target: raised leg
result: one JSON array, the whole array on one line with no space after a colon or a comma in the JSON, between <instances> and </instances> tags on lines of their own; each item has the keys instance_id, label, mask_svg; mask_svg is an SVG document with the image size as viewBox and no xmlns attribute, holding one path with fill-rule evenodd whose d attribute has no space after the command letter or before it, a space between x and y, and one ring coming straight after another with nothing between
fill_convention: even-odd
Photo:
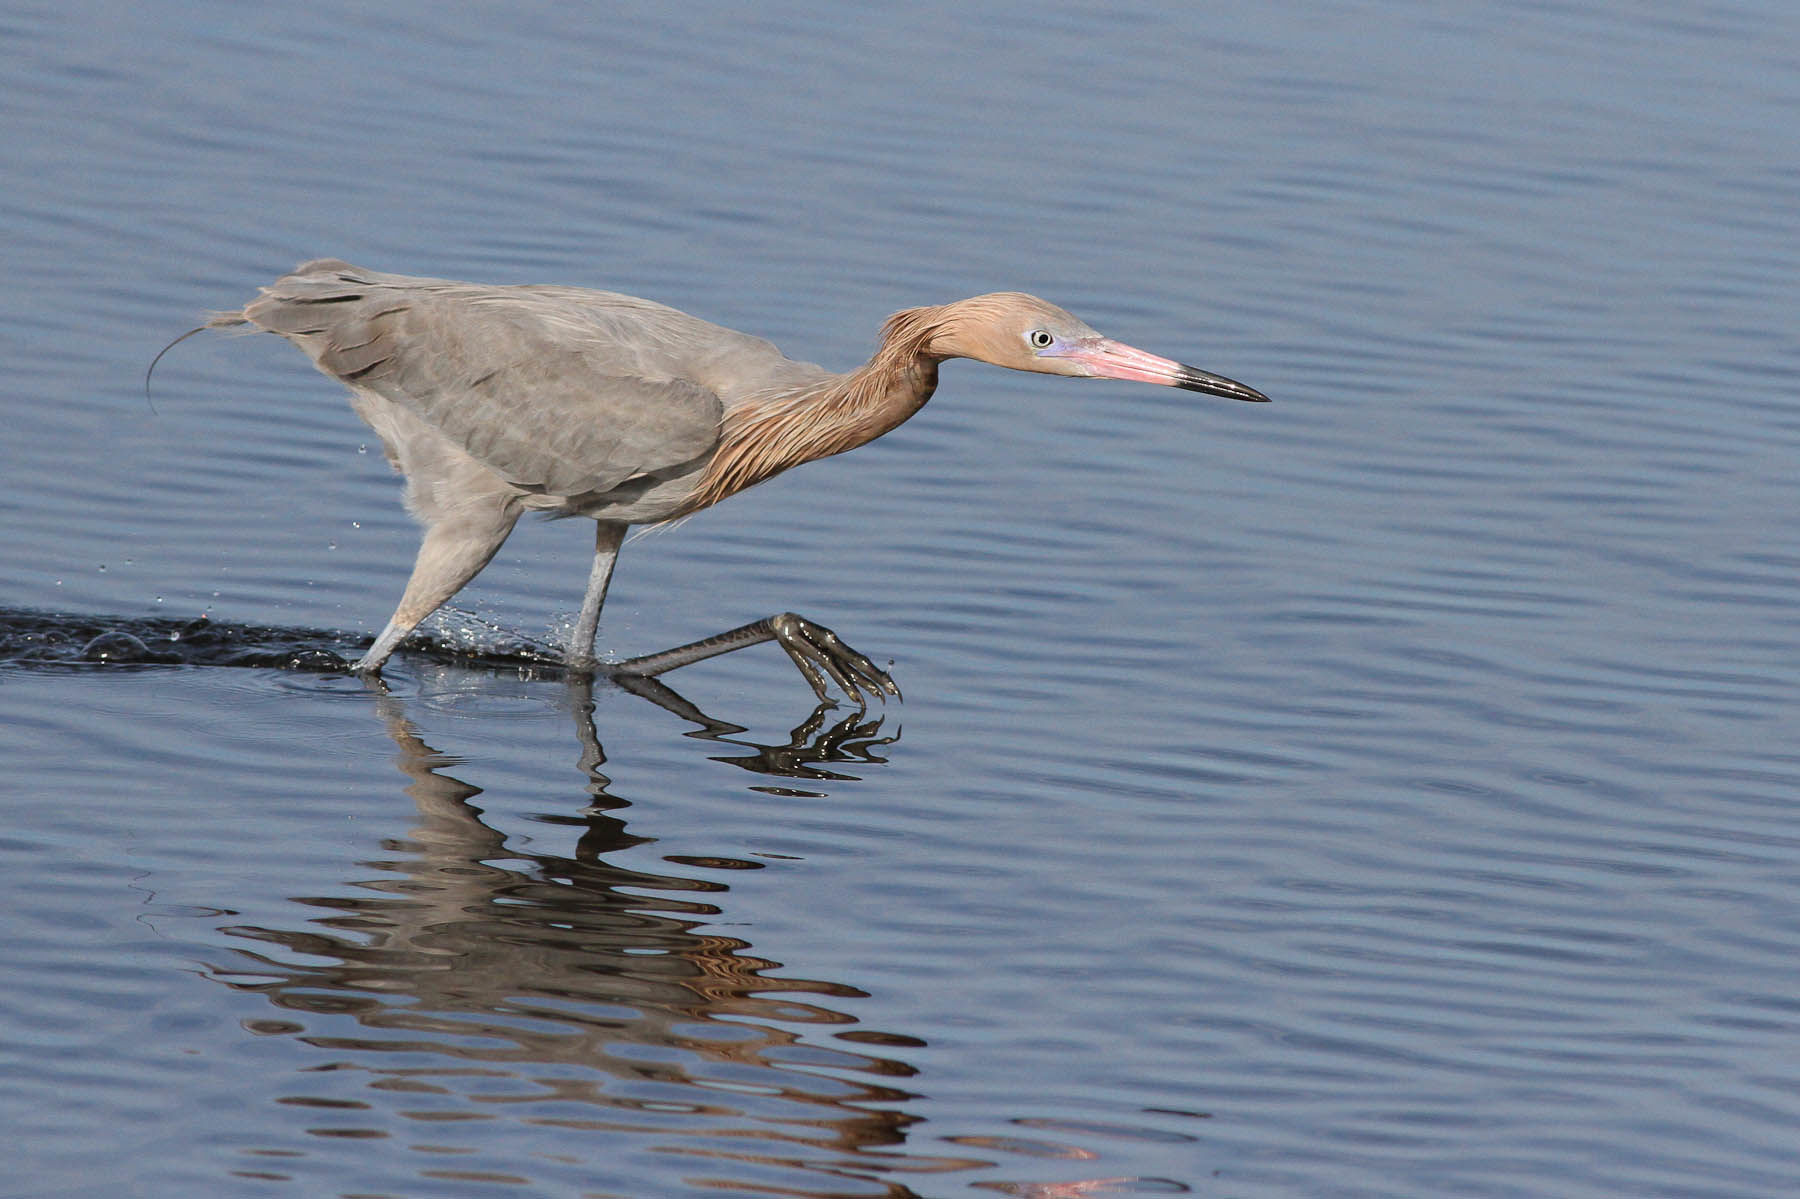
<instances>
[{"instance_id":1,"label":"raised leg","mask_svg":"<svg viewBox=\"0 0 1800 1199\"><path fill-rule=\"evenodd\" d=\"M352 668L356 673L376 673L414 627L456 593L488 563L515 525L519 511L510 504L462 514L426 529L411 577L393 616L367 652Z\"/></svg>"},{"instance_id":2,"label":"raised leg","mask_svg":"<svg viewBox=\"0 0 1800 1199\"><path fill-rule=\"evenodd\" d=\"M597 663L594 651L600 612L604 602L619 550L628 527L621 523L601 521L596 526L595 555L581 611L566 651L566 663L571 670L592 671Z\"/></svg>"},{"instance_id":3,"label":"raised leg","mask_svg":"<svg viewBox=\"0 0 1800 1199\"><path fill-rule=\"evenodd\" d=\"M610 674L628 677L651 677L718 655L773 640L787 653L822 702L831 702L826 687L827 678L836 683L858 707L867 707L861 688L865 688L884 698L888 695L900 698L900 690L888 674L840 639L832 630L788 611L750 623L712 637L653 654L637 657L608 667Z\"/></svg>"}]
</instances>

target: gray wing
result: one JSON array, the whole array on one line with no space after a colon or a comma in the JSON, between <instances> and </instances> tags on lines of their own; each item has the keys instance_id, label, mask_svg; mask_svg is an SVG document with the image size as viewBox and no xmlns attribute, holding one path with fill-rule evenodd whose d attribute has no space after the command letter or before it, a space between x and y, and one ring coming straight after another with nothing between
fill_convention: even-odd
<instances>
[{"instance_id":1,"label":"gray wing","mask_svg":"<svg viewBox=\"0 0 1800 1199\"><path fill-rule=\"evenodd\" d=\"M779 359L772 346L633 297L567 288L493 287L377 273L329 259L309 262L268 288L242 312L243 319L300 345L323 372L409 408L476 459L520 487L561 496L605 491L634 476L666 471L703 456L717 444L722 403L717 391L691 378L683 362L706 329L759 345Z\"/></svg>"}]
</instances>

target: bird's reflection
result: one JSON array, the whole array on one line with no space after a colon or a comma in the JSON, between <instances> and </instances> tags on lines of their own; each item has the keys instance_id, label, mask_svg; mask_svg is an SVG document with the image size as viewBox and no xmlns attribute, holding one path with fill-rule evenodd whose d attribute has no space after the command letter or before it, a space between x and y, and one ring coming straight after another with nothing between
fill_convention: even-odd
<instances>
[{"instance_id":1,"label":"bird's reflection","mask_svg":"<svg viewBox=\"0 0 1800 1199\"><path fill-rule=\"evenodd\" d=\"M395 696L374 682L372 698L419 816L407 837L384 842L378 877L295 901L320 912L299 928L232 926L224 931L254 945L209 973L236 990L261 994L283 1015L253 1022L257 1031L295 1036L330 1055L334 1077L349 1069L368 1078L350 1106L445 1128L458 1119L485 1119L482 1143L492 1148L493 1119L511 1117L521 1129L573 1131L572 1142L556 1149L587 1160L599 1193L643 1193L621 1175L605 1181L622 1144L710 1160L708 1185L778 1194L908 1196L896 1175L977 1167L989 1162L905 1153L912 1067L902 1054L923 1041L864 1029L838 1003L864 994L844 984L783 976L746 941L717 932L729 887L712 879L628 867L608 859L649 840L631 833L620 814L629 803L611 794L590 691L578 683L570 688L586 786L576 845L571 857L523 850L482 820L477 787L450 774L458 760L428 745ZM821 709L776 747L739 739L742 728L701 716L698 734L745 751L720 759L765 774L801 779L837 777L833 764L877 761L881 721L857 714L832 723ZM295 1095L291 1103L345 1110L341 1084L332 1096ZM657 703L693 718L699 711L658 683ZM757 862L714 857L707 867L751 869Z\"/></svg>"}]
</instances>

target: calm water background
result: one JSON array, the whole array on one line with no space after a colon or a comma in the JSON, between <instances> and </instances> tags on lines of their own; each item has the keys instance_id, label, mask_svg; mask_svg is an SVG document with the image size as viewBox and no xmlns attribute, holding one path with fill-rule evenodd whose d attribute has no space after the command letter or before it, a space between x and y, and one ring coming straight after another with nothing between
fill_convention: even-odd
<instances>
[{"instance_id":1,"label":"calm water background","mask_svg":"<svg viewBox=\"0 0 1800 1199\"><path fill-rule=\"evenodd\" d=\"M1800 548L1794 517L1800 381L1800 19L1793 4L1295 4L1183 16L1166 6L388 5L2 4L0 608L68 629L158 619L313 629L321 645L379 628L401 587L415 538L379 453L336 389L277 339L195 338L164 361L149 409L141 372L164 341L306 257L335 254L383 270L626 289L771 337L801 358L855 364L887 311L1002 287L1043 293L1123 339L1247 381L1276 397L1269 407L951 364L937 400L889 439L787 476L625 552L601 647L624 657L791 607L894 666L905 703L822 715L780 654L761 648L669 678L719 725L686 720L622 691L401 657L383 694L340 675L210 667L0 667L0 1122L6 1195L1778 1196L1800 1175ZM587 526L531 522L435 630L483 646L565 630L586 573Z\"/></svg>"}]
</instances>

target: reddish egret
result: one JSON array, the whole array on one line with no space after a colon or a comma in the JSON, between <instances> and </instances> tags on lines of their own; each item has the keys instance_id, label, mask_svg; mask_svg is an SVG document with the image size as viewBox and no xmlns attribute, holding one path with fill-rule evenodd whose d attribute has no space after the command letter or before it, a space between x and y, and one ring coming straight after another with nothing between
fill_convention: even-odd
<instances>
[{"instance_id":1,"label":"reddish egret","mask_svg":"<svg viewBox=\"0 0 1800 1199\"><path fill-rule=\"evenodd\" d=\"M373 272L336 259L305 262L239 311L218 314L205 327L252 326L284 337L351 390L353 408L375 431L406 484L406 504L425 529L415 565L397 610L354 670L374 674L410 631L485 567L526 509L597 520L595 556L585 598L566 653L570 669L592 672L599 613L627 526L682 518L801 463L850 450L888 432L915 414L934 392L940 362L960 356L1023 371L1148 382L1244 401L1267 399L1246 385L1112 341L1055 305L1022 293L993 293L941 306L903 310L886 320L875 355L861 368L840 375L784 356L770 343L628 295L559 286L492 286ZM824 627L784 612L703 641L603 668L613 673L650 676L758 641L777 640L823 701L827 676L860 704L861 688L898 695L890 677Z\"/></svg>"}]
</instances>

